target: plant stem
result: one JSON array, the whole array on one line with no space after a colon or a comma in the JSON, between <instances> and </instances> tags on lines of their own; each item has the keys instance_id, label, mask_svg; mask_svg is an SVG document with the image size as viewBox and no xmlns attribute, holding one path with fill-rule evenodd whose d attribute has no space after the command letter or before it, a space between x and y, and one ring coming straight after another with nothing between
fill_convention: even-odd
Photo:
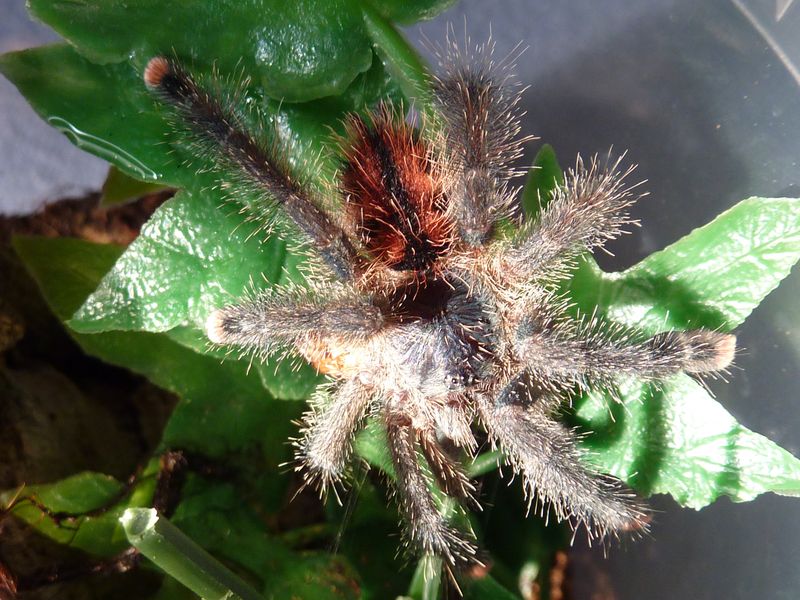
<instances>
[{"instance_id":1,"label":"plant stem","mask_svg":"<svg viewBox=\"0 0 800 600\"><path fill-rule=\"evenodd\" d=\"M501 451L497 450L492 450L479 455L470 463L466 465L467 475L472 478L480 476L490 472L496 470L503 461L503 455Z\"/></svg>"},{"instance_id":2,"label":"plant stem","mask_svg":"<svg viewBox=\"0 0 800 600\"><path fill-rule=\"evenodd\" d=\"M397 29L366 2L362 4L364 20L367 30L375 45L378 53L391 77L396 81L403 94L414 104L415 108L430 118L434 117L431 101L431 79L429 71L418 54Z\"/></svg>"},{"instance_id":3,"label":"plant stem","mask_svg":"<svg viewBox=\"0 0 800 600\"><path fill-rule=\"evenodd\" d=\"M255 591L168 521L151 508L128 508L123 514L120 520L129 542L164 571L205 600L263 600L262 596Z\"/></svg>"},{"instance_id":4,"label":"plant stem","mask_svg":"<svg viewBox=\"0 0 800 600\"><path fill-rule=\"evenodd\" d=\"M441 559L426 553L419 561L411 582L408 592L407 597L413 600L436 600L439 596L439 592L441 581Z\"/></svg>"}]
</instances>

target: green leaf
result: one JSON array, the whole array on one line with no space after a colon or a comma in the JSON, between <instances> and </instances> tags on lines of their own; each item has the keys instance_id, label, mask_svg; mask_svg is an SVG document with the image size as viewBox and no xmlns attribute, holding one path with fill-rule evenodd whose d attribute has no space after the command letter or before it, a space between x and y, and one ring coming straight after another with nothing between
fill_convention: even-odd
<instances>
[{"instance_id":1,"label":"green leaf","mask_svg":"<svg viewBox=\"0 0 800 600\"><path fill-rule=\"evenodd\" d=\"M559 165L553 147L545 143L538 152L534 160L534 165L529 171L522 191L521 202L526 219L533 219L547 204L551 198L552 191L564 183L563 173Z\"/></svg>"},{"instance_id":2,"label":"green leaf","mask_svg":"<svg viewBox=\"0 0 800 600\"><path fill-rule=\"evenodd\" d=\"M80 473L55 483L26 486L22 491L14 490L0 494L0 502L6 505L15 498L19 498L11 512L41 533L62 544L81 549L96 556L111 556L123 550L127 545L124 533L118 523L118 518L126 508L148 506L151 501L155 485L152 476L157 468L157 461L153 461L143 472L142 478L135 488L126 494L123 485L111 477L102 474L89 472Z\"/></svg>"},{"instance_id":3,"label":"green leaf","mask_svg":"<svg viewBox=\"0 0 800 600\"><path fill-rule=\"evenodd\" d=\"M298 560L288 561L285 567L268 588L275 598L313 598L337 600L356 600L362 597L358 578L348 563L343 557L329 554L309 553L300 556Z\"/></svg>"},{"instance_id":4,"label":"green leaf","mask_svg":"<svg viewBox=\"0 0 800 600\"><path fill-rule=\"evenodd\" d=\"M601 313L615 321L651 333L671 329L702 327L730 330L742 322L760 302L788 273L800 257L800 200L752 198L742 202L664 250L654 254L623 273L605 274L590 259L583 262L570 285L570 292L584 312L598 306ZM624 410L618 409L600 394L591 394L576 413L585 428L596 433L587 440L598 466L624 479L643 493L669 493L683 505L700 508L724 494L736 500L747 500L767 491L791 495L800 492L800 461L765 438L739 425L704 388L685 375L662 383L659 389L633 382L621 388Z\"/></svg>"},{"instance_id":5,"label":"green leaf","mask_svg":"<svg viewBox=\"0 0 800 600\"><path fill-rule=\"evenodd\" d=\"M125 174L112 165L109 170L108 175L102 187L100 202L102 206L111 206L117 204L122 204L139 198L143 196L164 190L166 187L161 185L135 179Z\"/></svg>"},{"instance_id":6,"label":"green leaf","mask_svg":"<svg viewBox=\"0 0 800 600\"><path fill-rule=\"evenodd\" d=\"M378 468L393 480L395 476L394 470L388 448L388 444L385 431L382 420L376 417L368 419L367 424L357 435L354 445L356 453L363 458L372 466Z\"/></svg>"},{"instance_id":7,"label":"green leaf","mask_svg":"<svg viewBox=\"0 0 800 600\"><path fill-rule=\"evenodd\" d=\"M184 149L174 150L168 142L176 137L141 82L139 74L127 63L102 66L93 64L65 45L54 45L5 54L0 57L0 71L11 80L41 117L64 134L78 147L108 161L126 174L137 179L182 187L211 184L214 180L207 177L197 182L194 171L180 167L181 162L192 157Z\"/></svg>"},{"instance_id":8,"label":"green leaf","mask_svg":"<svg viewBox=\"0 0 800 600\"><path fill-rule=\"evenodd\" d=\"M248 223L242 224L242 217L231 210L220 209L217 205L218 200L210 194L180 193L159 207L132 243L69 322L70 327L81 333L94 333L113 330L163 332L179 326L192 325L203 330L208 315L215 309L231 303L263 276L268 282L278 282L286 255L286 245L275 236L263 242L254 234L255 226Z\"/></svg>"},{"instance_id":9,"label":"green leaf","mask_svg":"<svg viewBox=\"0 0 800 600\"><path fill-rule=\"evenodd\" d=\"M463 583L464 600L520 600L520 596L513 593L501 585L492 577L488 575L477 579Z\"/></svg>"},{"instance_id":10,"label":"green leaf","mask_svg":"<svg viewBox=\"0 0 800 600\"><path fill-rule=\"evenodd\" d=\"M30 0L29 6L34 15L52 27L74 45L86 57L94 63L118 63L130 59L140 72L150 57L160 54L175 54L185 62L207 72L215 65L222 73L234 73L242 70L256 79L270 97L294 102L341 94L358 75L371 67L372 54L362 22L359 4L354 0L298 0L286 3L281 0L256 0L220 1L190 0L166 3L155 0L142 0L132 3L121 0L80 0L68 2L53 2L49 0Z\"/></svg>"},{"instance_id":11,"label":"green leaf","mask_svg":"<svg viewBox=\"0 0 800 600\"><path fill-rule=\"evenodd\" d=\"M800 200L792 198L750 198L739 203L713 220L662 251L653 254L622 273L603 273L591 262L583 262L570 286L571 294L584 311L598 305L612 320L641 328L649 332L697 327L732 329L741 323L769 292L785 278L800 256Z\"/></svg>"},{"instance_id":12,"label":"green leaf","mask_svg":"<svg viewBox=\"0 0 800 600\"><path fill-rule=\"evenodd\" d=\"M363 9L364 23L369 34L373 41L384 66L406 98L413 103L417 109L426 113L430 121L429 125L435 126L437 119L431 108L431 82L429 72L420 57L396 28L380 14L365 3Z\"/></svg>"},{"instance_id":13,"label":"green leaf","mask_svg":"<svg viewBox=\"0 0 800 600\"><path fill-rule=\"evenodd\" d=\"M634 383L623 390L625 398L640 400L627 401L624 411L614 411L616 422L610 425L607 399L593 395L578 410L578 417L584 419L588 428L596 432L588 441L594 463L603 470L623 479L644 494L668 493L682 505L697 509L704 507L723 494L738 502L750 500L767 491L785 495L800 495L800 460L765 437L743 427L699 384L685 374L660 384L660 390Z\"/></svg>"},{"instance_id":14,"label":"green leaf","mask_svg":"<svg viewBox=\"0 0 800 600\"><path fill-rule=\"evenodd\" d=\"M162 441L162 447L179 447L198 450L209 456L220 456L261 444L265 441L265 432L281 437L281 450L275 462L288 458L289 451L283 443L290 430L285 411L277 409L272 397L264 390L256 373L247 375L247 362L222 361L212 356L204 356L175 342L166 334L115 331L95 334L72 334L85 351L113 364L125 367L143 375L161 387L179 395L182 399L171 416ZM14 246L41 289L49 306L63 319L76 309L95 286L106 270L111 268L120 248L71 239L15 238ZM300 413L299 405L293 412Z\"/></svg>"},{"instance_id":15,"label":"green leaf","mask_svg":"<svg viewBox=\"0 0 800 600\"><path fill-rule=\"evenodd\" d=\"M246 292L283 279L299 258L288 255L285 243L274 236L263 242L252 233L256 226L249 223L242 224L240 215L217 207L212 195L180 192L157 210L141 232L68 323L76 332L97 333L115 330L132 331L168 332L170 338L197 352L223 358L225 353L211 350L203 332L206 319L213 310L234 302ZM304 360L270 361L256 368L262 382L273 396L285 399L306 399L322 379ZM236 362L236 355L231 355L227 361Z\"/></svg>"},{"instance_id":16,"label":"green leaf","mask_svg":"<svg viewBox=\"0 0 800 600\"><path fill-rule=\"evenodd\" d=\"M363 4L371 4L385 18L390 21L394 21L404 24L410 24L420 20L425 20L430 19L447 9L456 4L458 0L363 0Z\"/></svg>"},{"instance_id":17,"label":"green leaf","mask_svg":"<svg viewBox=\"0 0 800 600\"><path fill-rule=\"evenodd\" d=\"M286 400L303 400L308 399L319 384L325 381L325 377L317 372L314 368L304 360L299 358L292 358L281 360L271 356L267 361L255 367L265 388L275 397Z\"/></svg>"},{"instance_id":18,"label":"green leaf","mask_svg":"<svg viewBox=\"0 0 800 600\"><path fill-rule=\"evenodd\" d=\"M63 321L71 316L123 252L124 248L111 244L94 244L71 238L62 238L54 239L24 236L15 236L12 241L13 248L20 257L28 270L39 285L47 304L56 316Z\"/></svg>"}]
</instances>

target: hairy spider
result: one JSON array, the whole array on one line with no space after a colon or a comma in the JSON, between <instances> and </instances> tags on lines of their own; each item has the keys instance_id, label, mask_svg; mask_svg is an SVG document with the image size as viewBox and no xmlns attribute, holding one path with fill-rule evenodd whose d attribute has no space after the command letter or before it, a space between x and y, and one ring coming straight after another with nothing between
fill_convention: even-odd
<instances>
[{"instance_id":1,"label":"hairy spider","mask_svg":"<svg viewBox=\"0 0 800 600\"><path fill-rule=\"evenodd\" d=\"M207 321L207 335L212 342L266 355L289 348L330 378L312 398L297 445L296 461L306 480L326 491L346 477L353 439L368 414L379 416L385 428L407 542L417 551L439 556L448 569L481 563L473 533L455 528L442 516L432 495L430 475L448 496L474 504L475 489L453 452L472 457L478 448L473 425L476 420L522 480L530 501L598 537L647 528L647 510L622 483L585 465L574 432L556 419L560 408L576 389L611 386L622 376L654 381L681 372L696 374L718 371L729 366L735 351L735 336L704 330L664 332L651 337L589 319L581 322L567 316L568 304L556 288L579 256L618 236L631 220L626 211L638 196L617 161L579 160L536 219L525 222L517 215L516 190L509 185L512 161L520 155L519 90L505 69L492 69L489 62L463 60L455 48L444 53L442 74L433 80L433 102L438 114L416 129L399 109L382 106L368 118L351 115L340 140L342 165L337 189L324 189L302 180L271 145L248 132L235 106L193 78L178 61L155 56L143 72L146 85L171 106L223 170L237 173L236 182L290 219L309 251L306 287L274 288L215 311ZM511 220L520 226L513 235L500 235L500 225Z\"/></svg>"}]
</instances>

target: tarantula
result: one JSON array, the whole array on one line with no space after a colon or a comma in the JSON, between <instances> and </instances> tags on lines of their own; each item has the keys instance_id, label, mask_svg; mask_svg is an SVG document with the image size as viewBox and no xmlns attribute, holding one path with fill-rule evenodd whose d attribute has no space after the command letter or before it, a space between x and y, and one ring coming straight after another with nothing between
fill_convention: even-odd
<instances>
[{"instance_id":1,"label":"tarantula","mask_svg":"<svg viewBox=\"0 0 800 600\"><path fill-rule=\"evenodd\" d=\"M448 569L481 563L473 533L453 527L440 513L431 490L431 476L446 495L474 505L476 489L455 456L474 456L478 446L472 422L477 421L523 482L530 501L598 537L647 528L647 510L622 483L585 465L573 431L558 421L557 412L576 390L612 386L620 376L654 381L681 372L700 374L726 369L735 354L735 336L704 330L663 332L649 338L637 332L568 317L568 304L556 288L580 255L618 236L631 220L626 210L637 198L636 186L627 184L619 161L579 160L536 219L524 223L518 215L511 163L520 155L519 90L506 72L461 60L456 50L444 55L442 74L432 80L435 115L417 129L402 110L383 105L368 117L351 115L339 140L342 167L336 189L311 185L293 172L276 148L248 132L236 106L197 81L177 60L152 57L143 75L147 86L169 105L222 170L237 173L230 185L243 187L286 215L309 250L307 286L273 288L212 312L206 326L211 342L265 355L289 348L331 379L313 396L296 445L297 468L324 492L344 480L349 466L353 438L369 414L382 419L396 479L395 485L407 541L416 551L439 556ZM500 235L501 225L510 221L520 225L512 235Z\"/></svg>"}]
</instances>

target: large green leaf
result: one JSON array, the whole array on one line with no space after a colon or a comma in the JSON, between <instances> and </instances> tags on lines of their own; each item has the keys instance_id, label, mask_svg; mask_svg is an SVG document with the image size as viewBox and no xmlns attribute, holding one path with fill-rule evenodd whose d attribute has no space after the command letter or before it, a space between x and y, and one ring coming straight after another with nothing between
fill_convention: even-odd
<instances>
[{"instance_id":1,"label":"large green leaf","mask_svg":"<svg viewBox=\"0 0 800 600\"><path fill-rule=\"evenodd\" d=\"M580 408L577 413L595 433L586 443L592 451L592 459L602 470L620 477L645 494L668 493L682 505L699 509L725 494L735 501L748 501L767 491L785 495L800 495L800 460L765 437L742 427L703 387L686 375L681 375L655 388L631 383L623 392L627 400L624 412L614 410L615 422L610 423L607 399L591 396Z\"/></svg>"},{"instance_id":2,"label":"large green leaf","mask_svg":"<svg viewBox=\"0 0 800 600\"><path fill-rule=\"evenodd\" d=\"M127 63L100 66L90 62L65 45L54 45L6 54L0 57L0 71L14 83L41 117L64 134L78 147L110 162L126 174L138 179L183 187L212 184L213 179L208 176L197 178L194 171L181 166L191 155L177 143L175 130L169 126L141 82L139 73Z\"/></svg>"},{"instance_id":3,"label":"large green leaf","mask_svg":"<svg viewBox=\"0 0 800 600\"><path fill-rule=\"evenodd\" d=\"M205 322L211 311L233 302L252 289L285 280L287 273L295 273L300 258L288 254L285 243L274 237L264 241L253 234L255 225L242 222L241 215L218 207L212 194L181 192L158 209L137 238L117 261L69 322L74 330L83 333L118 331L168 332L168 338L201 354L208 354L220 361L226 353L211 349L203 332ZM277 363L273 360L256 368L265 387L275 396L286 399L306 399L320 379L311 367L298 359L293 362ZM237 358L233 353L225 363L235 363Z\"/></svg>"},{"instance_id":4,"label":"large green leaf","mask_svg":"<svg viewBox=\"0 0 800 600\"><path fill-rule=\"evenodd\" d=\"M767 294L785 278L800 256L800 200L793 198L750 198L739 203L713 220L660 252L655 253L622 273L602 273L592 261L584 261L570 285L571 294L581 308L590 312L596 305L614 320L652 332L668 329L702 327L731 330L742 322Z\"/></svg>"},{"instance_id":5,"label":"large green leaf","mask_svg":"<svg viewBox=\"0 0 800 600\"><path fill-rule=\"evenodd\" d=\"M275 236L265 241L253 234L256 227L249 223L242 224L241 216L233 211L218 208L218 199L211 194L181 192L160 207L143 228L139 236L127 249L69 322L70 327L81 333L95 333L113 330L163 332L179 326L193 325L202 329L210 312L239 298L254 280L258 285L262 277L268 282L278 282L286 257L286 245Z\"/></svg>"},{"instance_id":6,"label":"large green leaf","mask_svg":"<svg viewBox=\"0 0 800 600\"><path fill-rule=\"evenodd\" d=\"M276 0L195 0L167 3L156 0L140 0L133 3L122 0L81 0L69 2L54 2L47 0L29 0L32 13L59 32L85 56L95 63L116 63L131 60L140 70L151 56L162 54L174 54L205 72L216 66L223 73L233 73L240 69L257 79L270 97L296 102L340 94L361 73L371 67L372 55L369 40L364 30L359 3L354 0L298 0L291 2Z\"/></svg>"},{"instance_id":7,"label":"large green leaf","mask_svg":"<svg viewBox=\"0 0 800 600\"><path fill-rule=\"evenodd\" d=\"M369 69L372 59L371 41L362 19L362 11L376 10L382 18L407 24L432 17L454 4L456 0L415 0L408 2L393 0L301 0L287 3L280 0L193 0L177 3L166 3L150 0L136 2L87 0L68 2L51 2L47 0L30 0L29 6L33 14L63 35L84 56L98 65L130 61L140 70L149 58L157 54L171 53L205 72L216 66L222 73L245 73L256 78L257 85L270 97L288 102L302 102L340 94L362 73Z\"/></svg>"}]
</instances>

